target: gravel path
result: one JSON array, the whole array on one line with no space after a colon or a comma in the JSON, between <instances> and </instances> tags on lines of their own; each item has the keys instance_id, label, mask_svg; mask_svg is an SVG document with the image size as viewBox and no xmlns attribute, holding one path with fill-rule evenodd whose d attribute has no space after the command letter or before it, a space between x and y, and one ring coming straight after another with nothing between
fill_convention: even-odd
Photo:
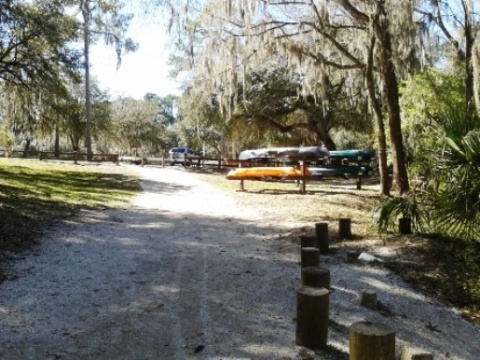
<instances>
[{"instance_id":1,"label":"gravel path","mask_svg":"<svg viewBox=\"0 0 480 360\"><path fill-rule=\"evenodd\" d=\"M136 168L143 180L143 191L127 209L85 212L79 220L62 222L42 240L42 245L13 268L18 279L0 284L0 359L318 359L346 359L348 326L355 321L368 320L385 322L397 331L399 345L411 344L435 353L437 359L457 359L474 360L480 358L480 326L463 321L454 310L418 294L382 269L363 264L344 264L341 253L321 260L330 267L332 276L330 349L322 354L311 354L295 346L295 293L299 283L298 249L292 242L275 240L289 225L276 223L273 218L249 208L236 206L234 195L215 190L180 168ZM360 308L355 295L362 289L375 290L384 307L382 312Z\"/></svg>"}]
</instances>

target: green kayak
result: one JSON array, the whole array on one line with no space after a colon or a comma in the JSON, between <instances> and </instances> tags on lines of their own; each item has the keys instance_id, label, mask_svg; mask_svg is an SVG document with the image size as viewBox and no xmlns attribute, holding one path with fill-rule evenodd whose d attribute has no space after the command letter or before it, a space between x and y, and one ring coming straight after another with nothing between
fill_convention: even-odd
<instances>
[{"instance_id":1,"label":"green kayak","mask_svg":"<svg viewBox=\"0 0 480 360\"><path fill-rule=\"evenodd\" d=\"M308 168L312 174L312 176L373 176L373 168L369 166L345 166L343 167L310 167Z\"/></svg>"}]
</instances>

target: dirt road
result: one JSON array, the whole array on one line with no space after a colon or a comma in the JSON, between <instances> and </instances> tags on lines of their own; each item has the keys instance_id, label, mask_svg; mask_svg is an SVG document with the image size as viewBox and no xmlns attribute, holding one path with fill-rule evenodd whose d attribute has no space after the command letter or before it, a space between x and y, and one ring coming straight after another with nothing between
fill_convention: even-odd
<instances>
[{"instance_id":1,"label":"dirt road","mask_svg":"<svg viewBox=\"0 0 480 360\"><path fill-rule=\"evenodd\" d=\"M143 179L143 189L130 208L112 211L85 212L81 219L58 225L43 241L42 246L17 264L14 270L19 279L2 284L0 288L0 359L294 359L298 353L294 345L295 290L298 283L298 268L291 257L281 254L267 238L272 232L271 224L259 222L256 211L236 208L233 198L210 188L179 168L137 168Z\"/></svg>"}]
</instances>

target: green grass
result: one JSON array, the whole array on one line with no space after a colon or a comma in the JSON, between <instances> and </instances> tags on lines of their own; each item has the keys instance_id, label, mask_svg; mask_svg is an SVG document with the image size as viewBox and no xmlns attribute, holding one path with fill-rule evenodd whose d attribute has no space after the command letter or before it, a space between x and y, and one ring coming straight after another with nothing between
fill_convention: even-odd
<instances>
[{"instance_id":1,"label":"green grass","mask_svg":"<svg viewBox=\"0 0 480 360\"><path fill-rule=\"evenodd\" d=\"M59 219L75 216L82 209L93 209L118 207L126 204L129 200L139 189L139 180L131 174L122 174L122 168L111 165L76 165L53 161L43 162L35 160L11 159L0 159L0 255L4 255L6 251L19 251L31 247L49 224Z\"/></svg>"}]
</instances>

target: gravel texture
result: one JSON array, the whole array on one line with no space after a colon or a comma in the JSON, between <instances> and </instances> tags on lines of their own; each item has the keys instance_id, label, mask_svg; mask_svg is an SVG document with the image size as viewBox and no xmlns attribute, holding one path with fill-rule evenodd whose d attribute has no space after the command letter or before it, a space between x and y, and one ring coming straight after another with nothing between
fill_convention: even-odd
<instances>
[{"instance_id":1,"label":"gravel texture","mask_svg":"<svg viewBox=\"0 0 480 360\"><path fill-rule=\"evenodd\" d=\"M434 354L436 359L455 359L476 360L480 358L480 325L467 322L452 308L418 293L380 266L361 262L347 263L341 250L320 260L331 272L329 347L316 353L295 346L296 293L300 281L299 248L296 242L280 236L299 224L275 221L275 217L260 212L253 206L239 205L234 194L212 188L181 168L128 167L141 175L143 190L127 208L118 210L86 211L78 219L61 222L49 232L34 251L16 263L12 271L13 280L0 284L0 359L305 359L348 359L348 327L354 322L366 320L386 324L396 331L398 353L403 346L413 346ZM359 306L358 293L366 290L376 293L381 306L373 310Z\"/></svg>"}]
</instances>

